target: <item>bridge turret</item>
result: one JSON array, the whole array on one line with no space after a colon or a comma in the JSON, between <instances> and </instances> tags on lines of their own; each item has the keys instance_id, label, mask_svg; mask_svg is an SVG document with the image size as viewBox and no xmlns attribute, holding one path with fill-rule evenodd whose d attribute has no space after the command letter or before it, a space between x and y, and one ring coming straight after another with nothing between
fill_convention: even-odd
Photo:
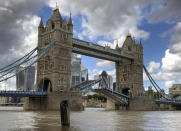
<instances>
[{"instance_id":1,"label":"bridge turret","mask_svg":"<svg viewBox=\"0 0 181 131\"><path fill-rule=\"evenodd\" d=\"M45 28L44 27L42 18L41 18L38 28L38 46L41 47L42 45L42 35L45 31ZM38 49L38 51L39 51L39 50Z\"/></svg>"},{"instance_id":2,"label":"bridge turret","mask_svg":"<svg viewBox=\"0 0 181 131\"><path fill-rule=\"evenodd\" d=\"M73 25L71 15L71 14L70 12L70 16L68 24L68 28L69 32L73 33Z\"/></svg>"},{"instance_id":3,"label":"bridge turret","mask_svg":"<svg viewBox=\"0 0 181 131\"><path fill-rule=\"evenodd\" d=\"M115 49L118 50L119 50L118 41L117 39L116 41L116 45Z\"/></svg>"},{"instance_id":4,"label":"bridge turret","mask_svg":"<svg viewBox=\"0 0 181 131\"><path fill-rule=\"evenodd\" d=\"M126 38L123 44L122 49L129 52L132 52L134 49L135 42L134 41L132 38L130 33L128 33Z\"/></svg>"},{"instance_id":5,"label":"bridge turret","mask_svg":"<svg viewBox=\"0 0 181 131\"><path fill-rule=\"evenodd\" d=\"M61 15L59 11L59 6L58 8L57 4L53 11L53 13L50 19L54 21L62 21L62 19Z\"/></svg>"},{"instance_id":6,"label":"bridge turret","mask_svg":"<svg viewBox=\"0 0 181 131\"><path fill-rule=\"evenodd\" d=\"M38 28L38 34L41 35L44 31L44 27L42 18L41 18Z\"/></svg>"},{"instance_id":7,"label":"bridge turret","mask_svg":"<svg viewBox=\"0 0 181 131\"><path fill-rule=\"evenodd\" d=\"M46 31L40 36L42 48L46 47L47 45L53 41L56 41L55 45L52 48L45 57L41 59L38 63L37 78L37 89L44 85L41 84L46 82L47 81L51 81L47 85L47 86L46 90L50 92L50 90L53 92L64 92L68 91L68 88L70 88L71 73L70 65L71 66L72 43L73 32L73 28L72 19L70 18L68 24L65 18L63 20L62 18L57 5L56 6L53 11L52 16L48 19L46 27ZM52 89L50 89L50 84L52 87ZM68 30L71 29L70 31Z\"/></svg>"},{"instance_id":8,"label":"bridge turret","mask_svg":"<svg viewBox=\"0 0 181 131\"><path fill-rule=\"evenodd\" d=\"M135 59L133 61L124 59L120 62L117 62L116 65L116 70L117 80L116 78L117 83L117 87L121 87L122 88L117 88L118 91L122 93L127 92L130 90L131 90L133 98L134 97L135 97L142 93L143 91L143 49L142 44L136 44L134 39L132 37L130 33L128 33L121 49L122 50L130 54L134 55Z\"/></svg>"}]
</instances>

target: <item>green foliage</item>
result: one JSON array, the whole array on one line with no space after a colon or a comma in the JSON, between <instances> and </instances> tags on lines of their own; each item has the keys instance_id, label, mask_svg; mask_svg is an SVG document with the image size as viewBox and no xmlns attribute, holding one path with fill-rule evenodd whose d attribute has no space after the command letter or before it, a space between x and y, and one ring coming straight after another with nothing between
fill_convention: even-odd
<instances>
[{"instance_id":1,"label":"green foliage","mask_svg":"<svg viewBox=\"0 0 181 131\"><path fill-rule=\"evenodd\" d=\"M147 91L145 92L150 96L154 97L155 98L161 98L161 96L162 96L160 92L155 92L154 90L150 89Z\"/></svg>"},{"instance_id":2,"label":"green foliage","mask_svg":"<svg viewBox=\"0 0 181 131\"><path fill-rule=\"evenodd\" d=\"M95 95L88 95L88 99L95 99L100 100L104 102L108 101L107 100L107 98L103 96L98 94L93 94Z\"/></svg>"}]
</instances>

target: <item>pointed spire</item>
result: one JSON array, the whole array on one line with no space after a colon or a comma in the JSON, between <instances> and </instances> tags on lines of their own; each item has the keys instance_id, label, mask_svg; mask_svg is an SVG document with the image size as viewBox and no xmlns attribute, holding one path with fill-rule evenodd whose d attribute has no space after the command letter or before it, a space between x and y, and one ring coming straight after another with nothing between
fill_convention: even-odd
<instances>
[{"instance_id":1,"label":"pointed spire","mask_svg":"<svg viewBox=\"0 0 181 131\"><path fill-rule=\"evenodd\" d=\"M65 24L67 24L67 21L65 17L63 20L64 25Z\"/></svg>"},{"instance_id":2,"label":"pointed spire","mask_svg":"<svg viewBox=\"0 0 181 131\"><path fill-rule=\"evenodd\" d=\"M54 11L57 10L59 10L59 6L57 5L57 1L56 4L56 8L55 6Z\"/></svg>"},{"instance_id":3,"label":"pointed spire","mask_svg":"<svg viewBox=\"0 0 181 131\"><path fill-rule=\"evenodd\" d=\"M128 32L127 37L131 37L131 35L129 31Z\"/></svg>"},{"instance_id":4,"label":"pointed spire","mask_svg":"<svg viewBox=\"0 0 181 131\"><path fill-rule=\"evenodd\" d=\"M41 18L39 26L39 28L43 27L44 28L43 22L42 18Z\"/></svg>"},{"instance_id":5,"label":"pointed spire","mask_svg":"<svg viewBox=\"0 0 181 131\"><path fill-rule=\"evenodd\" d=\"M70 12L70 16L69 20L68 25L73 25L72 22L71 14L72 15Z\"/></svg>"},{"instance_id":6,"label":"pointed spire","mask_svg":"<svg viewBox=\"0 0 181 131\"><path fill-rule=\"evenodd\" d=\"M134 43L135 45L136 43L136 37L133 36L132 39Z\"/></svg>"},{"instance_id":7,"label":"pointed spire","mask_svg":"<svg viewBox=\"0 0 181 131\"><path fill-rule=\"evenodd\" d=\"M142 39L140 37L140 46L143 47L142 44Z\"/></svg>"},{"instance_id":8,"label":"pointed spire","mask_svg":"<svg viewBox=\"0 0 181 131\"><path fill-rule=\"evenodd\" d=\"M118 42L118 40L116 40L116 49L119 49Z\"/></svg>"},{"instance_id":9,"label":"pointed spire","mask_svg":"<svg viewBox=\"0 0 181 131\"><path fill-rule=\"evenodd\" d=\"M56 2L56 7L54 8L53 13L50 19L54 21L58 21L56 20L61 21L62 21L62 19L61 15L59 11L59 8Z\"/></svg>"}]
</instances>

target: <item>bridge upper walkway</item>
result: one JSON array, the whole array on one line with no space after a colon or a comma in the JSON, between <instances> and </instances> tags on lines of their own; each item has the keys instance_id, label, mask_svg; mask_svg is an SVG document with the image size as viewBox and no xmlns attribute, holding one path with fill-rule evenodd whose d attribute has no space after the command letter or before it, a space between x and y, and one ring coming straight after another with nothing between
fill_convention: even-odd
<instances>
[{"instance_id":1,"label":"bridge upper walkway","mask_svg":"<svg viewBox=\"0 0 181 131\"><path fill-rule=\"evenodd\" d=\"M134 56L131 54L122 50L118 50L112 49L108 47L104 47L96 44L90 43L92 42L87 42L77 39L73 38L72 43L73 48L72 52L85 55L98 58L112 61L119 61L123 58L127 59L134 60Z\"/></svg>"}]
</instances>

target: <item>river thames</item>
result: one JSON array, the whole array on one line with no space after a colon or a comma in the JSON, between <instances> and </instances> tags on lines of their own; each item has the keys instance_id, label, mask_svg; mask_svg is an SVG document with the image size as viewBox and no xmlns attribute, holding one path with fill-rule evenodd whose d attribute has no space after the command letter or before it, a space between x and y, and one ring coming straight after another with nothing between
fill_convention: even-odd
<instances>
[{"instance_id":1,"label":"river thames","mask_svg":"<svg viewBox=\"0 0 181 131\"><path fill-rule=\"evenodd\" d=\"M181 131L181 111L124 111L105 111L104 109L96 108L87 108L83 111L75 112L71 112L71 123L70 127L62 127L60 124L60 113L57 111L25 111L20 107L0 107L0 131Z\"/></svg>"}]
</instances>

